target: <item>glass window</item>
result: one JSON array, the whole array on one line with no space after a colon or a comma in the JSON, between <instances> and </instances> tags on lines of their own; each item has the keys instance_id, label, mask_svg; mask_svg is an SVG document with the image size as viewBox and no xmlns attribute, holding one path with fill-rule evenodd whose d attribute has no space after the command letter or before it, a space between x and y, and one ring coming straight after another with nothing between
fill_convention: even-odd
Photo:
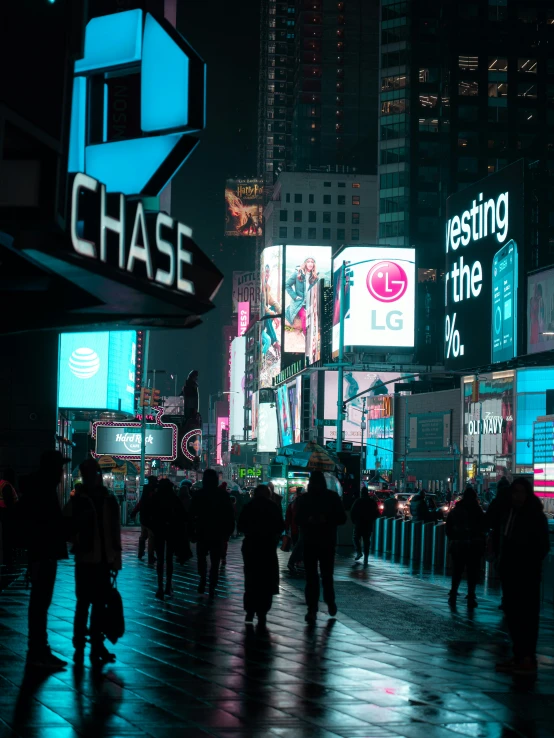
<instances>
[{"instance_id":1,"label":"glass window","mask_svg":"<svg viewBox=\"0 0 554 738\"><path fill-rule=\"evenodd\" d=\"M397 99L399 100L381 101L381 115L404 114L402 113L408 112L409 107L407 99Z\"/></svg>"},{"instance_id":2,"label":"glass window","mask_svg":"<svg viewBox=\"0 0 554 738\"><path fill-rule=\"evenodd\" d=\"M402 1L404 2L397 2L382 4L382 20L385 21L392 20L396 20L406 15L408 3L407 0Z\"/></svg>"},{"instance_id":3,"label":"glass window","mask_svg":"<svg viewBox=\"0 0 554 738\"><path fill-rule=\"evenodd\" d=\"M537 97L537 84L522 83L518 83L518 97L522 97L536 99Z\"/></svg>"},{"instance_id":4,"label":"glass window","mask_svg":"<svg viewBox=\"0 0 554 738\"><path fill-rule=\"evenodd\" d=\"M478 121L478 108L474 106L466 105L460 105L458 111L459 119L469 122Z\"/></svg>"},{"instance_id":5,"label":"glass window","mask_svg":"<svg viewBox=\"0 0 554 738\"><path fill-rule=\"evenodd\" d=\"M508 63L506 58L496 57L489 57L488 67L489 71L507 72L508 68Z\"/></svg>"},{"instance_id":6,"label":"glass window","mask_svg":"<svg viewBox=\"0 0 554 738\"><path fill-rule=\"evenodd\" d=\"M438 209L440 203L439 198L439 192L428 192L418 191L418 197L417 201L419 207L423 209L431 209L435 210Z\"/></svg>"},{"instance_id":7,"label":"glass window","mask_svg":"<svg viewBox=\"0 0 554 738\"><path fill-rule=\"evenodd\" d=\"M390 222L380 223L379 230L379 238L388 238L393 237L404 236L405 230L405 221L396 221Z\"/></svg>"},{"instance_id":8,"label":"glass window","mask_svg":"<svg viewBox=\"0 0 554 738\"><path fill-rule=\"evenodd\" d=\"M458 65L459 69L464 70L478 70L478 56L464 56L460 55L459 58Z\"/></svg>"},{"instance_id":9,"label":"glass window","mask_svg":"<svg viewBox=\"0 0 554 738\"><path fill-rule=\"evenodd\" d=\"M407 60L407 53L405 49L401 50L397 50L383 53L381 57L381 65L383 69L389 67L396 67L405 65Z\"/></svg>"},{"instance_id":10,"label":"glass window","mask_svg":"<svg viewBox=\"0 0 554 738\"><path fill-rule=\"evenodd\" d=\"M345 182L338 182L338 187L341 188L345 188L346 184Z\"/></svg>"},{"instance_id":11,"label":"glass window","mask_svg":"<svg viewBox=\"0 0 554 738\"><path fill-rule=\"evenodd\" d=\"M331 212L323 212L323 223L331 223Z\"/></svg>"},{"instance_id":12,"label":"glass window","mask_svg":"<svg viewBox=\"0 0 554 738\"><path fill-rule=\"evenodd\" d=\"M478 96L478 82L473 80L461 80L458 84L458 94L462 96Z\"/></svg>"},{"instance_id":13,"label":"glass window","mask_svg":"<svg viewBox=\"0 0 554 738\"><path fill-rule=\"evenodd\" d=\"M286 193L285 200L286 198L286 203L290 203L290 193Z\"/></svg>"},{"instance_id":14,"label":"glass window","mask_svg":"<svg viewBox=\"0 0 554 738\"><path fill-rule=\"evenodd\" d=\"M423 216L418 218L418 229L420 233L432 233L436 232L437 222L436 217L428 216Z\"/></svg>"},{"instance_id":15,"label":"glass window","mask_svg":"<svg viewBox=\"0 0 554 738\"><path fill-rule=\"evenodd\" d=\"M408 77L404 74L402 75L389 76L381 78L381 92L387 92L397 90L405 88L408 84Z\"/></svg>"},{"instance_id":16,"label":"glass window","mask_svg":"<svg viewBox=\"0 0 554 738\"><path fill-rule=\"evenodd\" d=\"M324 181L324 187L331 187L332 183L329 181Z\"/></svg>"},{"instance_id":17,"label":"glass window","mask_svg":"<svg viewBox=\"0 0 554 738\"><path fill-rule=\"evenodd\" d=\"M507 17L507 0L489 0L489 20L494 21L504 21Z\"/></svg>"},{"instance_id":18,"label":"glass window","mask_svg":"<svg viewBox=\"0 0 554 738\"><path fill-rule=\"evenodd\" d=\"M530 8L521 7L517 9L517 21L525 23L537 23L537 9L532 7Z\"/></svg>"},{"instance_id":19,"label":"glass window","mask_svg":"<svg viewBox=\"0 0 554 738\"><path fill-rule=\"evenodd\" d=\"M322 239L325 240L330 240L331 236L331 229L329 228L323 228L323 232Z\"/></svg>"},{"instance_id":20,"label":"glass window","mask_svg":"<svg viewBox=\"0 0 554 738\"><path fill-rule=\"evenodd\" d=\"M508 93L508 83L504 82L488 82L488 97L490 98L507 97Z\"/></svg>"},{"instance_id":21,"label":"glass window","mask_svg":"<svg viewBox=\"0 0 554 738\"><path fill-rule=\"evenodd\" d=\"M337 240L342 241L346 240L345 239L345 229L337 229Z\"/></svg>"},{"instance_id":22,"label":"glass window","mask_svg":"<svg viewBox=\"0 0 554 738\"><path fill-rule=\"evenodd\" d=\"M478 172L478 161L477 157L466 157L462 156L458 158L458 171L461 172L471 173L473 174Z\"/></svg>"},{"instance_id":23,"label":"glass window","mask_svg":"<svg viewBox=\"0 0 554 738\"><path fill-rule=\"evenodd\" d=\"M420 68L418 73L419 77L419 82L424 84L437 82L439 78L438 68Z\"/></svg>"},{"instance_id":24,"label":"glass window","mask_svg":"<svg viewBox=\"0 0 554 738\"><path fill-rule=\"evenodd\" d=\"M282 239L286 239L287 237L287 227L283 227L282 225L279 229L279 237Z\"/></svg>"},{"instance_id":25,"label":"glass window","mask_svg":"<svg viewBox=\"0 0 554 738\"><path fill-rule=\"evenodd\" d=\"M476 145L478 142L478 133L473 131L460 131L458 135L458 147L463 149L469 147Z\"/></svg>"},{"instance_id":26,"label":"glass window","mask_svg":"<svg viewBox=\"0 0 554 738\"><path fill-rule=\"evenodd\" d=\"M405 147L398 147L400 148L382 149L381 152L380 161L382 165L387 164L405 162L407 159L407 155L408 149Z\"/></svg>"},{"instance_id":27,"label":"glass window","mask_svg":"<svg viewBox=\"0 0 554 738\"><path fill-rule=\"evenodd\" d=\"M351 232L351 239L354 240L359 240L359 229L352 229Z\"/></svg>"},{"instance_id":28,"label":"glass window","mask_svg":"<svg viewBox=\"0 0 554 738\"><path fill-rule=\"evenodd\" d=\"M395 188L400 187L404 187L407 182L407 173L403 171L401 172L392 172L380 175L380 190Z\"/></svg>"},{"instance_id":29,"label":"glass window","mask_svg":"<svg viewBox=\"0 0 554 738\"><path fill-rule=\"evenodd\" d=\"M309 211L308 214L309 218L309 222L316 222L316 211Z\"/></svg>"},{"instance_id":30,"label":"glass window","mask_svg":"<svg viewBox=\"0 0 554 738\"><path fill-rule=\"evenodd\" d=\"M309 204L314 204L314 194L309 194Z\"/></svg>"},{"instance_id":31,"label":"glass window","mask_svg":"<svg viewBox=\"0 0 554 738\"><path fill-rule=\"evenodd\" d=\"M340 212L337 212L337 223L346 223L345 216L346 215L344 211Z\"/></svg>"},{"instance_id":32,"label":"glass window","mask_svg":"<svg viewBox=\"0 0 554 738\"><path fill-rule=\"evenodd\" d=\"M360 213L358 212L353 212L351 215L351 220L352 224L357 225L360 223Z\"/></svg>"},{"instance_id":33,"label":"glass window","mask_svg":"<svg viewBox=\"0 0 554 738\"><path fill-rule=\"evenodd\" d=\"M536 110L529 108L519 108L518 111L518 122L532 124L537 122L538 118Z\"/></svg>"},{"instance_id":34,"label":"glass window","mask_svg":"<svg viewBox=\"0 0 554 738\"><path fill-rule=\"evenodd\" d=\"M353 195L352 198L352 205L357 206L361 205L360 204L360 196L356 195Z\"/></svg>"},{"instance_id":35,"label":"glass window","mask_svg":"<svg viewBox=\"0 0 554 738\"><path fill-rule=\"evenodd\" d=\"M360 183L352 183L352 188L360 188Z\"/></svg>"},{"instance_id":36,"label":"glass window","mask_svg":"<svg viewBox=\"0 0 554 738\"><path fill-rule=\"evenodd\" d=\"M273 162L266 162L266 171L271 172L273 171Z\"/></svg>"},{"instance_id":37,"label":"glass window","mask_svg":"<svg viewBox=\"0 0 554 738\"><path fill-rule=\"evenodd\" d=\"M288 220L288 211L285 209L281 209L280 212L280 221L284 222Z\"/></svg>"},{"instance_id":38,"label":"glass window","mask_svg":"<svg viewBox=\"0 0 554 738\"><path fill-rule=\"evenodd\" d=\"M294 238L297 239L301 239L302 237L302 228L300 227L294 227Z\"/></svg>"},{"instance_id":39,"label":"glass window","mask_svg":"<svg viewBox=\"0 0 554 738\"><path fill-rule=\"evenodd\" d=\"M324 205L331 204L331 195L324 195L323 198L323 203Z\"/></svg>"},{"instance_id":40,"label":"glass window","mask_svg":"<svg viewBox=\"0 0 554 738\"><path fill-rule=\"evenodd\" d=\"M316 228L312 227L308 229L308 238L311 239L316 239Z\"/></svg>"},{"instance_id":41,"label":"glass window","mask_svg":"<svg viewBox=\"0 0 554 738\"><path fill-rule=\"evenodd\" d=\"M302 203L302 194L299 194L295 193L294 198L294 202L297 203Z\"/></svg>"},{"instance_id":42,"label":"glass window","mask_svg":"<svg viewBox=\"0 0 554 738\"><path fill-rule=\"evenodd\" d=\"M438 94L420 94L419 97L419 102L420 106L426 110L436 108L438 104Z\"/></svg>"},{"instance_id":43,"label":"glass window","mask_svg":"<svg viewBox=\"0 0 554 738\"><path fill-rule=\"evenodd\" d=\"M523 73L537 74L537 60L532 58L522 57L524 58L518 58L518 71Z\"/></svg>"},{"instance_id":44,"label":"glass window","mask_svg":"<svg viewBox=\"0 0 554 738\"><path fill-rule=\"evenodd\" d=\"M302 211L294 211L294 222L302 222Z\"/></svg>"},{"instance_id":45,"label":"glass window","mask_svg":"<svg viewBox=\"0 0 554 738\"><path fill-rule=\"evenodd\" d=\"M338 205L345 205L345 196L343 195L339 195L337 198Z\"/></svg>"}]
</instances>

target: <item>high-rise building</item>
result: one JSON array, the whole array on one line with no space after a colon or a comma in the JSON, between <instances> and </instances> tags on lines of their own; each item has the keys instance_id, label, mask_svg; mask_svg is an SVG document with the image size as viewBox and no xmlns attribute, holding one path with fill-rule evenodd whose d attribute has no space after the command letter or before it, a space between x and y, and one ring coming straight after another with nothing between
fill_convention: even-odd
<instances>
[{"instance_id":1,"label":"high-rise building","mask_svg":"<svg viewBox=\"0 0 554 738\"><path fill-rule=\"evenodd\" d=\"M440 225L447 196L523 157L536 162L545 183L554 167L554 56L554 3L510 0L382 0L380 21L379 238L381 243L416 246L419 267L432 269L419 275L426 279L443 266L443 232ZM544 203L537 225L538 240L543 244L533 266L538 267L554 253L554 242L548 218L549 202ZM537 186L537 198L552 198L550 186Z\"/></svg>"}]
</instances>

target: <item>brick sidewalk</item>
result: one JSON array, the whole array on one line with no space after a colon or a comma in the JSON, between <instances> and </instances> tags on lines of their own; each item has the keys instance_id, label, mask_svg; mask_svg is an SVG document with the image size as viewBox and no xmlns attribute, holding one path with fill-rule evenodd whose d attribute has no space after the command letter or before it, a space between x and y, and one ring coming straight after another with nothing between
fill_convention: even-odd
<instances>
[{"instance_id":1,"label":"brick sidewalk","mask_svg":"<svg viewBox=\"0 0 554 738\"><path fill-rule=\"evenodd\" d=\"M67 738L74 736L185 736L313 738L452 738L459 735L480 738L523 736L542 738L554 736L554 654L551 619L547 617L541 638L539 680L533 684L494 673L494 661L509 653L495 596L479 593L480 606L471 618L463 608L453 615L446 606L444 578L419 579L400 566L373 558L367 571L340 556L337 566L338 617L335 622L320 613L316 629L304 625L303 581L283 573L281 593L268 617L268 633L245 630L242 606L242 566L239 541L230 542L228 565L213 603L196 594L195 560L176 570L174 597L162 604L155 599L155 571L136 559L136 531L125 531L125 566L119 578L126 611L127 634L114 648L118 661L99 676L86 667L82 675L69 669L38 681L24 680L28 593L19 581L0 595L0 736ZM72 561L61 564L49 621L51 645L60 656L71 657L71 634L74 605Z\"/></svg>"}]
</instances>

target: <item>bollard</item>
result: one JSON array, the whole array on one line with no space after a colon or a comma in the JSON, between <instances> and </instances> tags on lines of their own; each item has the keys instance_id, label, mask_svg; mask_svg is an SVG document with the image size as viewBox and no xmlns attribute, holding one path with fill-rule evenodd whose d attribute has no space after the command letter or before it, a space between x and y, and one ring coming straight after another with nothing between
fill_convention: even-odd
<instances>
[{"instance_id":1,"label":"bollard","mask_svg":"<svg viewBox=\"0 0 554 738\"><path fill-rule=\"evenodd\" d=\"M384 526L385 520L383 517L379 517L376 521L375 527L376 547L376 552L379 553L383 552L384 548Z\"/></svg>"},{"instance_id":2,"label":"bollard","mask_svg":"<svg viewBox=\"0 0 554 738\"><path fill-rule=\"evenodd\" d=\"M424 564L428 564L432 563L433 557L433 541L434 529L436 526L435 522L429 522L422 525L422 559Z\"/></svg>"},{"instance_id":3,"label":"bollard","mask_svg":"<svg viewBox=\"0 0 554 738\"><path fill-rule=\"evenodd\" d=\"M389 517L384 519L384 553L392 553L392 547L393 525L396 519Z\"/></svg>"},{"instance_id":4,"label":"bollard","mask_svg":"<svg viewBox=\"0 0 554 738\"><path fill-rule=\"evenodd\" d=\"M421 521L413 522L413 528L411 544L409 557L412 561L417 562L421 561L422 543L423 524Z\"/></svg>"},{"instance_id":5,"label":"bollard","mask_svg":"<svg viewBox=\"0 0 554 738\"><path fill-rule=\"evenodd\" d=\"M403 518L397 518L393 520L392 527L392 552L395 557L400 557L401 555L402 546Z\"/></svg>"},{"instance_id":6,"label":"bollard","mask_svg":"<svg viewBox=\"0 0 554 738\"><path fill-rule=\"evenodd\" d=\"M446 553L447 547L446 530L446 526L445 522L440 522L434 527L433 534L433 549L432 560L434 565L443 569L446 567Z\"/></svg>"},{"instance_id":7,"label":"bollard","mask_svg":"<svg viewBox=\"0 0 554 738\"><path fill-rule=\"evenodd\" d=\"M411 544L413 528L413 523L410 519L403 522L401 553L401 557L404 559L410 559Z\"/></svg>"}]
</instances>

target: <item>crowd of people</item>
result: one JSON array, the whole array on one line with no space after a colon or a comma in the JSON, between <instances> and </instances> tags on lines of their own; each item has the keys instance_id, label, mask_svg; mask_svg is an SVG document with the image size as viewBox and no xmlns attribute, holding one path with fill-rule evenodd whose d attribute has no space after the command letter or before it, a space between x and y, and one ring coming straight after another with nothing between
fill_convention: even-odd
<instances>
[{"instance_id":1,"label":"crowd of people","mask_svg":"<svg viewBox=\"0 0 554 738\"><path fill-rule=\"evenodd\" d=\"M279 587L280 574L277 550L281 540L283 550L291 550L287 568L296 574L302 561L305 579L306 623L314 626L320 605L320 585L330 618L338 613L333 580L338 526L347 522L347 512L339 495L328 488L323 472L312 471L306 489L298 487L282 518L283 501L271 484L258 486L251 497L238 503L211 468L203 473L202 488L193 493L185 484L177 491L170 479L149 477L133 515L142 515L137 557L141 560L148 549L148 563L157 565L157 599L172 596L174 558L182 564L194 556L190 544L195 543L199 578L198 593L214 599L221 570L225 565L229 537L242 534L245 624L252 625L255 617L262 629ZM101 469L95 459L86 459L80 466L81 481L62 510L57 493L66 460L58 450L43 453L39 470L22 481L21 490L16 491L15 476L8 471L0 482L0 521L12 548L17 543L26 547L31 590L28 621L28 664L35 667L62 668L68 663L53 654L48 642L47 617L53 594L58 560L68 559L68 543L75 560L76 607L73 630L74 662L82 665L88 637L92 665L101 665L116 660L105 646L110 596L122 559L119 504L103 485ZM511 484L505 477L498 482L497 494L484 513L475 490L469 485L445 518L452 569L452 584L447 603L455 609L464 570L467 575L467 608L477 607L476 588L484 558L495 566L501 584L504 613L513 645L513 659L497 664L497 670L522 674L535 674L539 623L542 562L550 549L548 523L540 502L527 478L516 478ZM371 536L380 511L376 500L365 487L350 509L355 561L368 566ZM425 492L412 497L412 516L415 521L430 522L424 511ZM395 516L394 506L385 504L384 515Z\"/></svg>"}]
</instances>

